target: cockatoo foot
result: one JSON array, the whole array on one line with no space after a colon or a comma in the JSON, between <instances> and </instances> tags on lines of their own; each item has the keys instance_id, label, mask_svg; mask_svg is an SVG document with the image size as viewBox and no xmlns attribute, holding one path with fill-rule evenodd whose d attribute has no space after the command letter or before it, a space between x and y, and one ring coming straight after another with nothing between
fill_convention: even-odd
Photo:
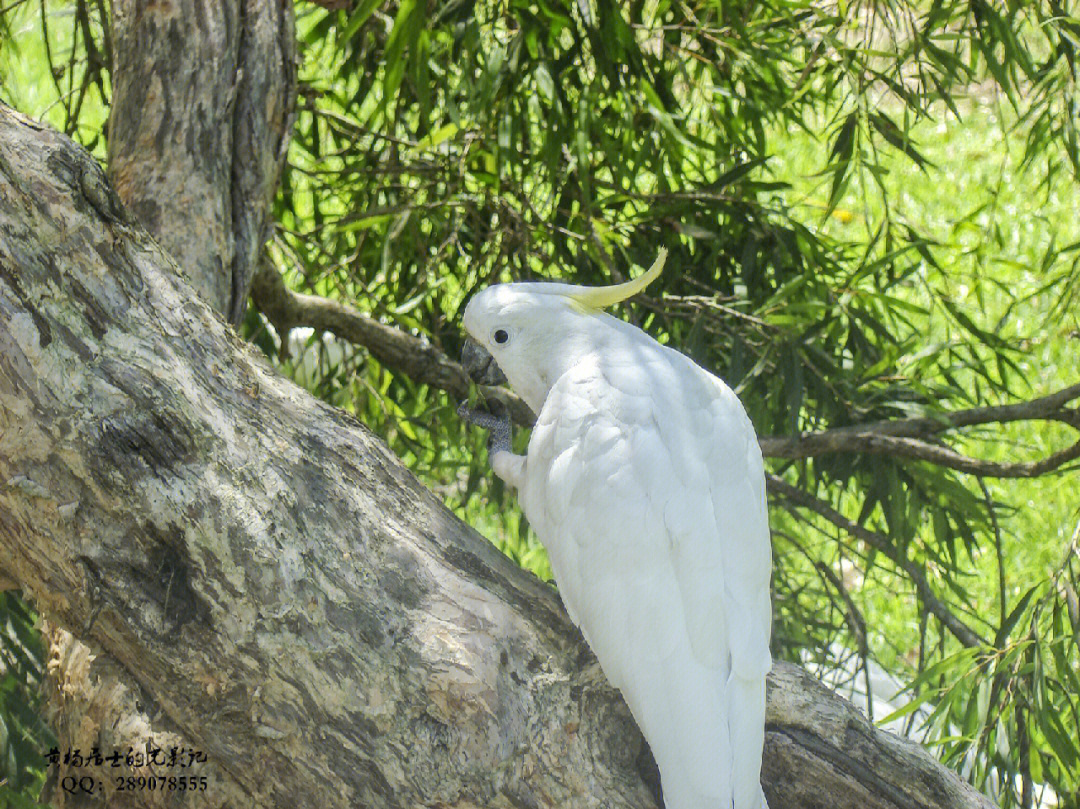
<instances>
[{"instance_id":1,"label":"cockatoo foot","mask_svg":"<svg viewBox=\"0 0 1080 809\"><path fill-rule=\"evenodd\" d=\"M485 412L469 408L464 401L457 409L458 416L467 422L490 431L487 447L489 452L489 458L493 458L497 452L511 452L511 420L507 414L501 417Z\"/></svg>"},{"instance_id":2,"label":"cockatoo foot","mask_svg":"<svg viewBox=\"0 0 1080 809\"><path fill-rule=\"evenodd\" d=\"M487 447L489 460L493 470L500 478L516 488L520 487L524 469L525 457L513 454L511 448L511 422L508 415L500 416L470 408L463 402L457 409L457 414L465 421L490 431Z\"/></svg>"}]
</instances>

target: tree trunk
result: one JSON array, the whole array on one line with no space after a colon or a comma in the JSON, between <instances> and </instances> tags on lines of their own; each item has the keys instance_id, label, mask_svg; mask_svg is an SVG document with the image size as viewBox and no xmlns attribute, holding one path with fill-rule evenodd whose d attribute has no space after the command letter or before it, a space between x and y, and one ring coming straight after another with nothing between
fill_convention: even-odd
<instances>
[{"instance_id":1,"label":"tree trunk","mask_svg":"<svg viewBox=\"0 0 1080 809\"><path fill-rule=\"evenodd\" d=\"M291 127L295 90L295 43L291 0L178 0L156 4L143 0L114 0L112 6L113 96L108 133L108 176L128 207L184 269L191 284L206 301L235 325L242 319L253 274L268 233L270 208L277 185Z\"/></svg>"},{"instance_id":2,"label":"tree trunk","mask_svg":"<svg viewBox=\"0 0 1080 809\"><path fill-rule=\"evenodd\" d=\"M515 566L452 514L362 425L280 378L203 303L162 248L126 215L93 159L64 137L0 106L0 541L0 573L21 586L47 618L79 635L92 652L56 628L51 664L59 699L74 698L82 712L61 716L61 735L85 752L137 749L151 736L158 747L194 748L207 758L188 767L60 764L50 771L55 805L172 806L174 792L122 789L126 775L206 776L207 789L183 798L189 806L656 807L654 770L630 715L564 614L554 591ZM778 663L770 679L764 780L771 807L987 807L991 804L915 745L873 728L856 710L793 666ZM62 790L70 775L95 778L95 797Z\"/></svg>"}]
</instances>

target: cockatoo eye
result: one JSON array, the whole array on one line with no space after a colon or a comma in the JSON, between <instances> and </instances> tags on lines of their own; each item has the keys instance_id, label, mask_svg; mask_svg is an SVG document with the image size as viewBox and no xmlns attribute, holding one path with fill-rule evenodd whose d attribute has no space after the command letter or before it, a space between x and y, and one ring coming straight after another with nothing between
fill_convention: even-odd
<instances>
[{"instance_id":1,"label":"cockatoo eye","mask_svg":"<svg viewBox=\"0 0 1080 809\"><path fill-rule=\"evenodd\" d=\"M503 329L496 329L493 334L493 338L494 342L501 345L506 344L509 340L509 335L507 331Z\"/></svg>"}]
</instances>

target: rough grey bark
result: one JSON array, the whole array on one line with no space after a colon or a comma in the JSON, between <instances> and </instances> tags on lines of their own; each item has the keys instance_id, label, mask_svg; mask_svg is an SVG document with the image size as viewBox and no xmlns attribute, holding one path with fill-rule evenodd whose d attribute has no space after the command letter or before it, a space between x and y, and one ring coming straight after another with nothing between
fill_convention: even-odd
<instances>
[{"instance_id":1,"label":"rough grey bark","mask_svg":"<svg viewBox=\"0 0 1080 809\"><path fill-rule=\"evenodd\" d=\"M362 425L281 379L197 297L167 253L123 212L92 158L65 138L0 106L0 565L51 621L75 631L91 650L54 628L50 668L60 700L72 693L83 713L63 716L62 736L106 749L145 741L194 745L207 753L208 790L183 797L189 806L654 807L651 770L633 720L547 587L514 566L454 516ZM770 680L764 783L773 809L793 807L987 807L991 804L917 746L874 729L856 710L791 665L778 664ZM51 792L56 805L171 806L172 793L119 792L108 777L96 799ZM104 695L77 694L103 682L113 691Z\"/></svg>"},{"instance_id":2,"label":"rough grey bark","mask_svg":"<svg viewBox=\"0 0 1080 809\"><path fill-rule=\"evenodd\" d=\"M114 61L111 74L114 91L109 121L109 176L125 204L175 258L203 298L235 324L242 318L252 277L268 233L270 207L277 184L289 132L295 94L295 43L291 0L174 0L165 4L140 0L113 0L111 21Z\"/></svg>"}]
</instances>

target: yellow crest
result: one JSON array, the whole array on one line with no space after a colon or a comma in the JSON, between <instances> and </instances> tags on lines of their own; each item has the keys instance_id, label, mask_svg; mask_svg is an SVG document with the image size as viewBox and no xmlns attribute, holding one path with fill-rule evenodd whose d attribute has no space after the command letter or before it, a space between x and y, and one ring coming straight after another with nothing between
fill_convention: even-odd
<instances>
[{"instance_id":1,"label":"yellow crest","mask_svg":"<svg viewBox=\"0 0 1080 809\"><path fill-rule=\"evenodd\" d=\"M665 248L661 248L655 261L646 273L627 282L603 287L569 286L561 292L582 306L599 310L620 302L642 291L661 274L668 253Z\"/></svg>"}]
</instances>

